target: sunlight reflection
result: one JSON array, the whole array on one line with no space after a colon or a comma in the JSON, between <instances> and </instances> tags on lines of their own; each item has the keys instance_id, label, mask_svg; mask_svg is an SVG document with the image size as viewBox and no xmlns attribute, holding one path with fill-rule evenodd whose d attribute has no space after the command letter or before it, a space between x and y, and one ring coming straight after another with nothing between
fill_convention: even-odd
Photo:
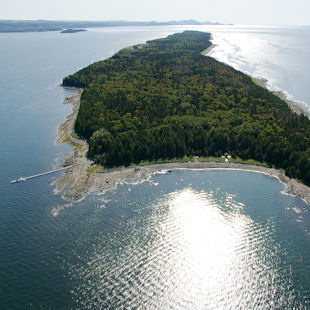
<instances>
[{"instance_id":1,"label":"sunlight reflection","mask_svg":"<svg viewBox=\"0 0 310 310\"><path fill-rule=\"evenodd\" d=\"M174 193L169 201L169 212L165 224L167 233L163 241L165 243L174 243L174 248L175 252L174 259L169 260L169 266L166 270L174 273L174 277L168 274L166 278L169 282L172 278L174 283L168 286L173 287L176 301L179 296L191 303L195 302L195 306L204 306L206 294L213 298L212 304L216 304L214 298L219 299L225 298L225 294L227 294L223 288L227 287L227 282L235 280L240 272L239 268L235 268L239 263L240 253L237 247L243 242L244 236L244 232L252 222L250 218L239 214L231 213L231 217L228 213L223 213L211 196L205 193L196 193L189 189L185 189L179 192ZM195 300L191 300L193 295L202 297ZM231 284L229 286L231 290L236 289ZM168 228L173 226L173 230Z\"/></svg>"},{"instance_id":2,"label":"sunlight reflection","mask_svg":"<svg viewBox=\"0 0 310 310\"><path fill-rule=\"evenodd\" d=\"M256 308L263 304L267 308L274 307L272 303L275 297L281 302L280 308L285 308L294 296L294 292L287 289L275 259L280 254L273 251L281 251L281 247L272 247L272 236L274 225L272 217L265 226L255 222L244 211L245 206L229 193L225 193L216 199L213 192L196 191L189 187L161 197L152 207L152 211L146 218L140 215L124 225L120 232L125 232L125 235L119 235L97 249L88 262L87 268L77 273L86 280L75 294L84 307L94 305L94 300L106 305L111 304L121 308L164 309L247 309Z\"/></svg>"}]
</instances>

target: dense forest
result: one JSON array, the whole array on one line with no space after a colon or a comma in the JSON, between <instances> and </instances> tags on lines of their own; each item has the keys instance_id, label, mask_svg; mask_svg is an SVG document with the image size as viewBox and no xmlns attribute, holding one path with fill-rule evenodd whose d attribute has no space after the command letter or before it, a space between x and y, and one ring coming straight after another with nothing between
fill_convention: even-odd
<instances>
[{"instance_id":1,"label":"dense forest","mask_svg":"<svg viewBox=\"0 0 310 310\"><path fill-rule=\"evenodd\" d=\"M88 156L97 163L108 167L138 163L143 160L151 160L192 156L220 156L225 152L243 159L252 159L285 169L287 176L298 178L310 186L310 121L305 115L298 115L289 108L287 103L252 81L250 77L208 56L204 56L200 53L210 46L210 34L193 31L186 31L161 39L149 41L145 44L123 49L109 59L95 63L64 79L63 85L84 88L81 99L81 103L75 126L76 132L88 140L89 146Z\"/></svg>"}]
</instances>

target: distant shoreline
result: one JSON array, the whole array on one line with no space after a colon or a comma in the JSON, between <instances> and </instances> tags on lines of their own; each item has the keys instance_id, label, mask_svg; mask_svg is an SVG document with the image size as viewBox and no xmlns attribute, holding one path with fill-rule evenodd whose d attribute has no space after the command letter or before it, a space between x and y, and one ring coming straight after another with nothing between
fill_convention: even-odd
<instances>
[{"instance_id":1,"label":"distant shoreline","mask_svg":"<svg viewBox=\"0 0 310 310\"><path fill-rule=\"evenodd\" d=\"M164 22L148 21L143 22L139 21L128 21L124 20L114 21L68 21L46 20L0 20L0 33L32 32L62 31L65 29L87 28L110 27L121 27L144 26L166 26L187 25L191 26L196 25L222 25L224 24L209 22L210 21L201 22L194 20L168 21Z\"/></svg>"}]
</instances>

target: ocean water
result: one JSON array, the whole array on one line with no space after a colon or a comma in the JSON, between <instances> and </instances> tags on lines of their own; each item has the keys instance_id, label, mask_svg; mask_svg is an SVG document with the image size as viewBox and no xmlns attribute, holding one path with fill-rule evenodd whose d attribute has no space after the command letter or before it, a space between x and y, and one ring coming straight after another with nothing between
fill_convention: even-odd
<instances>
[{"instance_id":1,"label":"ocean water","mask_svg":"<svg viewBox=\"0 0 310 310\"><path fill-rule=\"evenodd\" d=\"M61 173L13 185L8 182L20 176L27 176L59 166L62 157L72 150L71 146L56 144L57 128L72 108L63 104L64 98L73 95L75 91L63 89L59 85L63 77L95 61L111 56L121 48L188 29L212 31L215 46L210 55L252 75L267 79L269 88L286 91L288 95L306 105L310 103L310 96L307 82L310 60L307 56L310 45L309 28L279 28L235 26L179 27L144 27L96 29L75 34L43 33L0 34L0 270L0 309L71 309L118 308L178 309L209 308L298 308L310 306L310 276L309 271L310 223L309 206L298 198L282 194L283 186L276 179L253 173L236 171L180 171L155 175L145 182L130 185L124 184L109 192L89 194L83 201L65 209L56 216L51 212L57 205L65 203L59 195L54 195L52 183Z\"/></svg>"}]
</instances>

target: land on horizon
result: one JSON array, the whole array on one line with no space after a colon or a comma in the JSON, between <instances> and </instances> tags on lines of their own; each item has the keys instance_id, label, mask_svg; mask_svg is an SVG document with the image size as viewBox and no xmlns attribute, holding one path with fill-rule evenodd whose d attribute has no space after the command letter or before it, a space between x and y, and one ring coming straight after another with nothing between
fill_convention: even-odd
<instances>
[{"instance_id":1,"label":"land on horizon","mask_svg":"<svg viewBox=\"0 0 310 310\"><path fill-rule=\"evenodd\" d=\"M135 26L153 26L176 25L221 25L221 23L215 22L215 23L207 21L203 22L198 21L191 19L187 20L175 21L160 22L156 21L128 21L124 20L100 21L72 21L50 20L0 20L0 33L23 32L33 32L56 31L62 31L66 29L84 28L107 27Z\"/></svg>"}]
</instances>

